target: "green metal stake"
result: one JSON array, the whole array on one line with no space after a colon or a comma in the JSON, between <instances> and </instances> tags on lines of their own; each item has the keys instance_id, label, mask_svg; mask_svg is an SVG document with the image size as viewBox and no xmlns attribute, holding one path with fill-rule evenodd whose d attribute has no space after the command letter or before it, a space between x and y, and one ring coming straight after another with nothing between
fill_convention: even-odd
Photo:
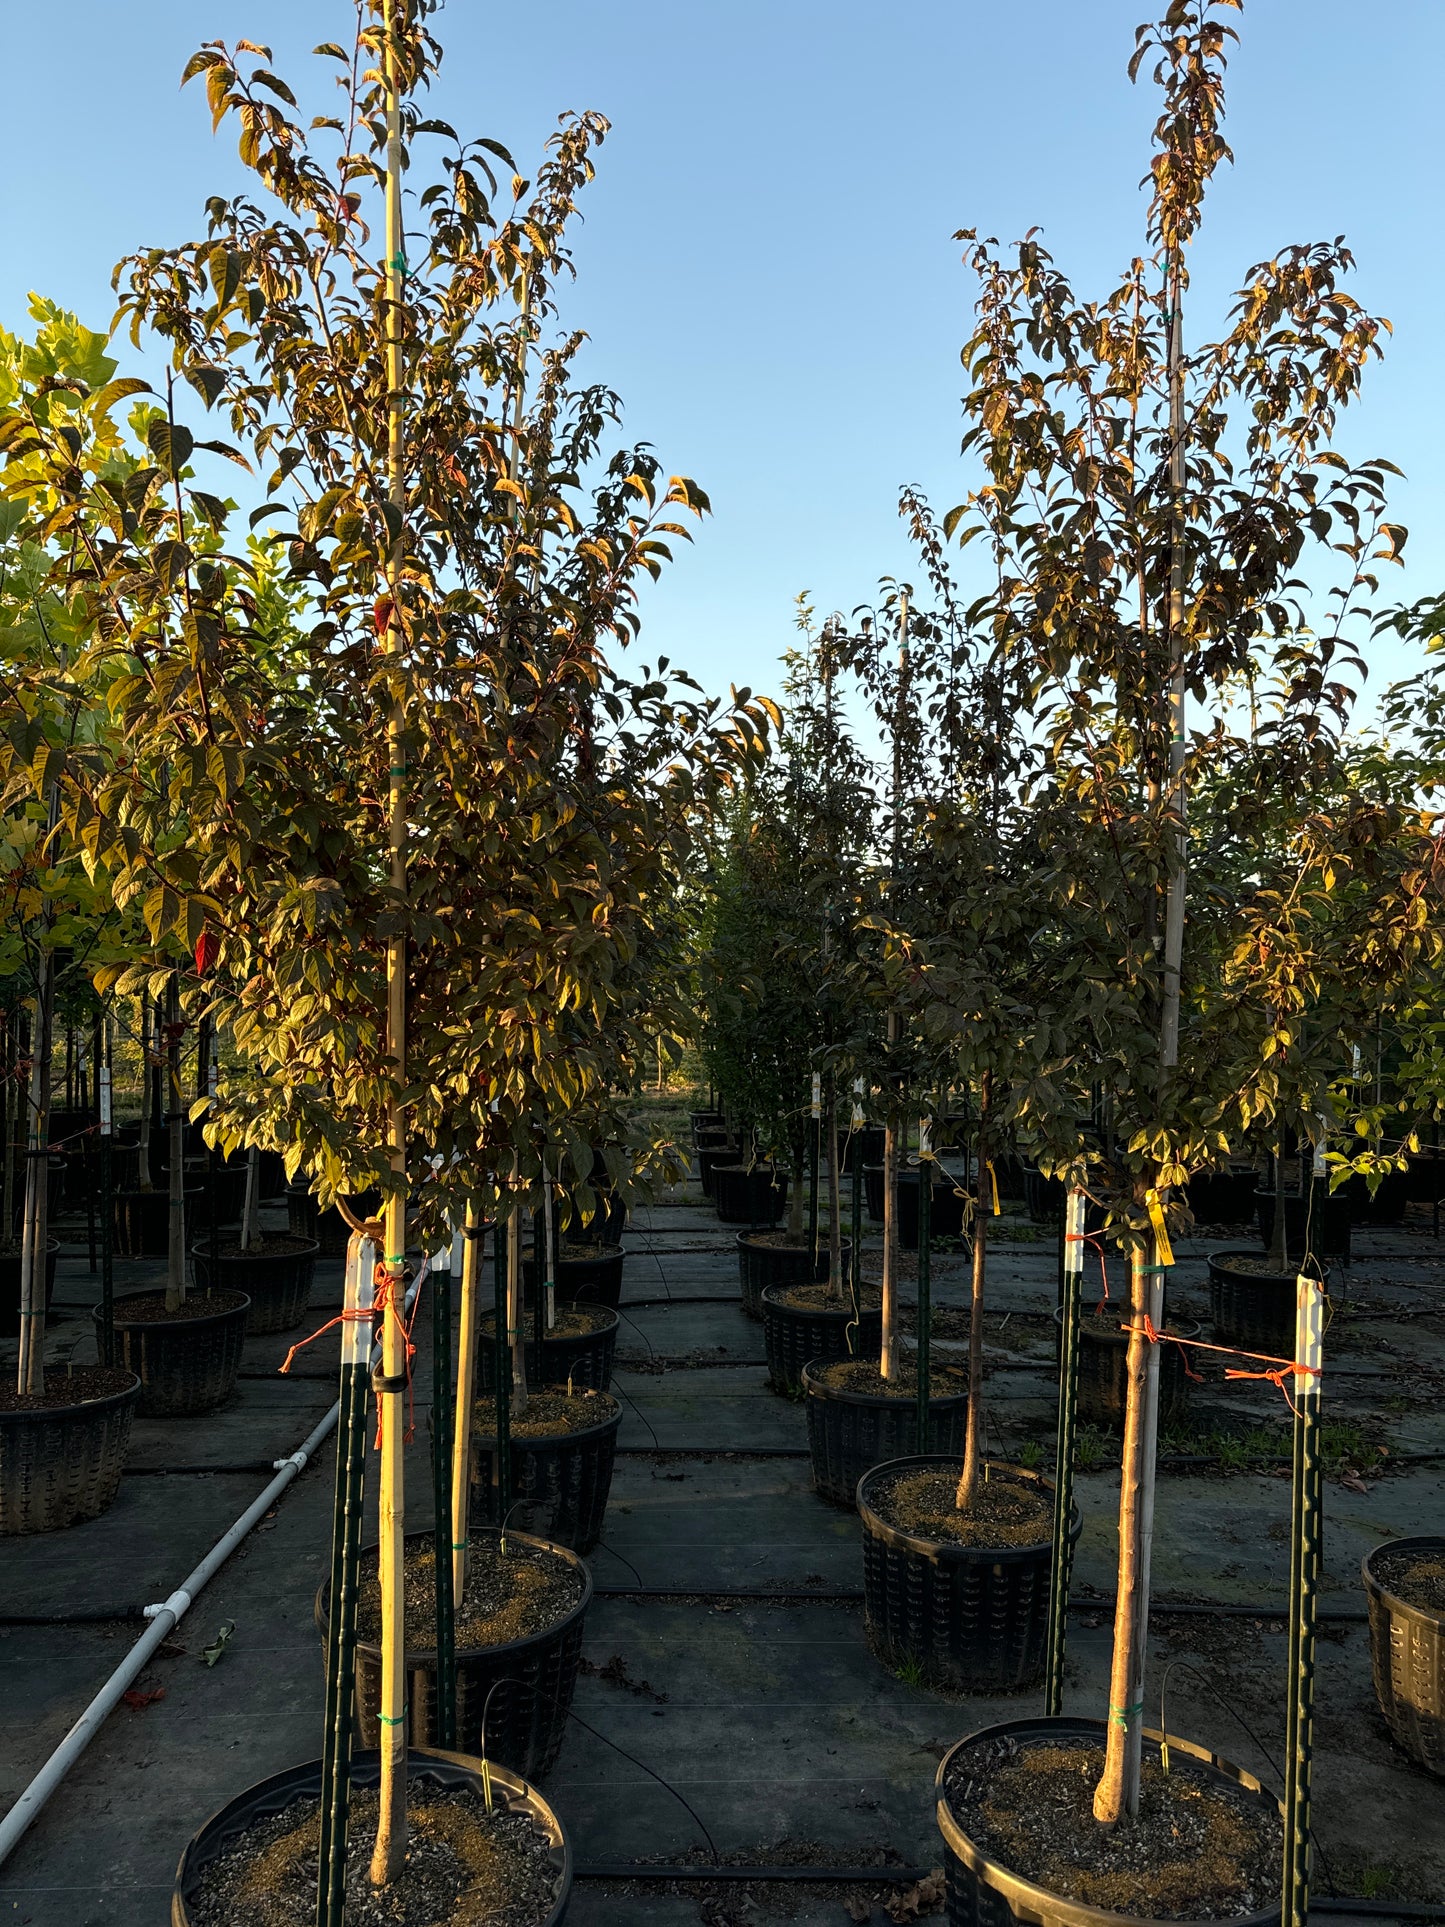
<instances>
[{"instance_id":1,"label":"green metal stake","mask_svg":"<svg viewBox=\"0 0 1445 1927\"><path fill-rule=\"evenodd\" d=\"M809 1145L809 1242L813 1277L817 1277L819 1253L819 1180L822 1106L821 1101L821 1076L816 1070L812 1075L811 1111Z\"/></svg>"},{"instance_id":2,"label":"green metal stake","mask_svg":"<svg viewBox=\"0 0 1445 1927\"><path fill-rule=\"evenodd\" d=\"M1324 1293L1318 1280L1301 1273L1297 1280L1297 1328L1295 1353L1291 1579L1290 1584L1289 1696L1287 1717L1282 1927L1307 1927L1309 1907L1311 1793L1317 1603L1321 1564L1322 1481L1319 1444Z\"/></svg>"},{"instance_id":3,"label":"green metal stake","mask_svg":"<svg viewBox=\"0 0 1445 1927\"><path fill-rule=\"evenodd\" d=\"M97 1066L99 1105L99 1154L101 1201L101 1323L100 1344L101 1362L107 1366L115 1365L113 1233L114 1196L113 1171L113 1131L111 1069L109 1061L100 1061Z\"/></svg>"},{"instance_id":4,"label":"green metal stake","mask_svg":"<svg viewBox=\"0 0 1445 1927\"><path fill-rule=\"evenodd\" d=\"M507 1239L515 1234L514 1222L503 1214L503 1196L499 1185L494 1235L495 1375L494 1395L496 1420L496 1481L498 1496L498 1522L504 1533L511 1506L512 1472L510 1445L511 1357L508 1342L507 1287Z\"/></svg>"},{"instance_id":5,"label":"green metal stake","mask_svg":"<svg viewBox=\"0 0 1445 1927\"><path fill-rule=\"evenodd\" d=\"M451 1336L452 1304L451 1245L432 1262L433 1387L432 1426L436 1640L437 1652L436 1733L438 1746L451 1751L456 1746L456 1690L455 1611L452 1570L451 1493L453 1449L452 1424L452 1359Z\"/></svg>"},{"instance_id":6,"label":"green metal stake","mask_svg":"<svg viewBox=\"0 0 1445 1927\"><path fill-rule=\"evenodd\" d=\"M346 1316L342 1336L329 1610L326 1640L326 1688L320 1818L321 1822L316 1927L343 1927L355 1688L356 1629L372 1331L368 1317L378 1246L359 1232L349 1239L344 1296Z\"/></svg>"},{"instance_id":7,"label":"green metal stake","mask_svg":"<svg viewBox=\"0 0 1445 1927\"><path fill-rule=\"evenodd\" d=\"M931 1118L922 1118L919 1130L918 1246L916 1363L917 1387L916 1451L921 1454L930 1451L929 1407L930 1403L931 1279L931 1203L932 1177Z\"/></svg>"},{"instance_id":8,"label":"green metal stake","mask_svg":"<svg viewBox=\"0 0 1445 1927\"><path fill-rule=\"evenodd\" d=\"M1074 1456L1076 1435L1085 1212L1086 1199L1082 1190L1069 1189L1064 1215L1059 1352L1059 1397L1056 1442L1054 1520L1047 1653L1046 1715L1054 1718L1062 1714L1069 1588L1071 1583Z\"/></svg>"}]
</instances>

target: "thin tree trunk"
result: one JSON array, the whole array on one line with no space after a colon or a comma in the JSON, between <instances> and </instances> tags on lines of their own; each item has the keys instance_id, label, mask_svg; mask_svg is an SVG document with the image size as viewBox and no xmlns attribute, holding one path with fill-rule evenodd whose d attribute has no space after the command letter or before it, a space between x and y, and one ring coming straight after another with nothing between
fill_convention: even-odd
<instances>
[{"instance_id":1,"label":"thin tree trunk","mask_svg":"<svg viewBox=\"0 0 1445 1927\"><path fill-rule=\"evenodd\" d=\"M898 1115L896 1107L890 1104L885 1123L883 1167L882 1302L882 1338L879 1375L887 1382L896 1377L898 1368L898 1336L896 1330L897 1200L898 1148ZM889 1013L889 1042L896 1041L898 1022L897 1013Z\"/></svg>"},{"instance_id":2,"label":"thin tree trunk","mask_svg":"<svg viewBox=\"0 0 1445 1927\"><path fill-rule=\"evenodd\" d=\"M405 717L399 680L391 691L387 731L390 881L403 917L387 948L387 1041L394 1083L389 1119L392 1190L386 1199L384 1260L391 1303L383 1318L380 1474L380 1584L381 1588L380 1773L378 1828L369 1874L373 1886L388 1886L403 1871L408 1845L404 1561L405 1524L403 1395L406 1379L406 1339L402 1323L407 1211L406 1118L401 1098L406 1072L406 982L407 822ZM386 0L383 70L386 94L386 351L388 406L388 492L397 515L395 536L388 562L386 652L396 670L403 650L400 601L405 549L404 519L406 506L403 323L406 269L402 198L403 155L398 65L394 38L403 32L403 14L396 0Z\"/></svg>"},{"instance_id":3,"label":"thin tree trunk","mask_svg":"<svg viewBox=\"0 0 1445 1927\"><path fill-rule=\"evenodd\" d=\"M3 1062L0 1067L3 1072L3 1091L0 1096L3 1107L3 1143L0 1148L3 1159L3 1204L3 1236L0 1241L7 1250L14 1246L16 1227L16 1170L19 1159L18 1137L21 1108L19 1101L17 1032L20 1018L18 1010L4 1013L3 1021Z\"/></svg>"},{"instance_id":4,"label":"thin tree trunk","mask_svg":"<svg viewBox=\"0 0 1445 1927\"><path fill-rule=\"evenodd\" d=\"M254 1145L248 1148L246 1180L240 1246L242 1252L247 1254L251 1251L256 1240L257 1230L260 1148Z\"/></svg>"},{"instance_id":5,"label":"thin tree trunk","mask_svg":"<svg viewBox=\"0 0 1445 1927\"><path fill-rule=\"evenodd\" d=\"M152 1000L143 992L140 999L140 1054L141 1112L138 1145L138 1188L146 1194L153 1190L150 1159L154 1104Z\"/></svg>"},{"instance_id":6,"label":"thin tree trunk","mask_svg":"<svg viewBox=\"0 0 1445 1927\"><path fill-rule=\"evenodd\" d=\"M805 1161L795 1153L792 1161L790 1193L787 1224L787 1240L790 1245L800 1245L803 1241L806 1202L805 1191Z\"/></svg>"},{"instance_id":7,"label":"thin tree trunk","mask_svg":"<svg viewBox=\"0 0 1445 1927\"><path fill-rule=\"evenodd\" d=\"M956 1492L956 1509L966 1512L975 1502L982 1470L984 1426L983 1365L987 1233L992 1201L992 1188L987 1131L992 1092L992 1074L986 1070L981 1078L978 1126L975 1135L977 1155L971 1270L971 1298L968 1361L968 1399L964 1460Z\"/></svg>"},{"instance_id":8,"label":"thin tree trunk","mask_svg":"<svg viewBox=\"0 0 1445 1927\"><path fill-rule=\"evenodd\" d=\"M515 1417L525 1413L528 1399L528 1384L526 1364L526 1337L523 1296L519 1160L514 1153L509 1194L513 1212L508 1221L506 1288L508 1343L512 1365L511 1411ZM534 1241L534 1277L537 1289L541 1290L541 1280L537 1276L537 1254Z\"/></svg>"},{"instance_id":9,"label":"thin tree trunk","mask_svg":"<svg viewBox=\"0 0 1445 1927\"><path fill-rule=\"evenodd\" d=\"M177 989L173 980L166 994L165 1065L168 1099L169 1177L168 1246L166 1307L169 1312L179 1311L185 1300L185 1203L184 1131L185 1111L181 1080L181 1029Z\"/></svg>"},{"instance_id":10,"label":"thin tree trunk","mask_svg":"<svg viewBox=\"0 0 1445 1927\"><path fill-rule=\"evenodd\" d=\"M829 1257L827 1297L830 1302L841 1298L843 1281L839 1154L837 1120L837 1098L835 1081L830 1074L828 1089L827 1124L827 1190L829 1213Z\"/></svg>"},{"instance_id":11,"label":"thin tree trunk","mask_svg":"<svg viewBox=\"0 0 1445 1927\"><path fill-rule=\"evenodd\" d=\"M482 1217L474 1198L467 1199L461 1276L451 1497L451 1533L454 1605L459 1609L465 1595L469 1566L469 1471L482 1281L483 1247Z\"/></svg>"}]
</instances>

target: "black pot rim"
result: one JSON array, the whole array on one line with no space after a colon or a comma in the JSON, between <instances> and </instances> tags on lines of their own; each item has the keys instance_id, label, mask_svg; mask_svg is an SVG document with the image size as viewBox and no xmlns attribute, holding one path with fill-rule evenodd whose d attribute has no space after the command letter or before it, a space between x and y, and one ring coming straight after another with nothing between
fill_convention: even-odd
<instances>
[{"instance_id":1,"label":"black pot rim","mask_svg":"<svg viewBox=\"0 0 1445 1927\"><path fill-rule=\"evenodd\" d=\"M13 1409L0 1409L0 1426L64 1420L79 1414L89 1417L102 1408L113 1406L118 1407L139 1398L142 1382L137 1374L127 1373L131 1381L128 1387L68 1405ZM125 1367L111 1367L116 1370L125 1371Z\"/></svg>"},{"instance_id":2,"label":"black pot rim","mask_svg":"<svg viewBox=\"0 0 1445 1927\"><path fill-rule=\"evenodd\" d=\"M1373 1595L1386 1605L1392 1617L1397 1616L1431 1628L1439 1635L1445 1636L1445 1614L1435 1613L1406 1601L1387 1587L1372 1570L1372 1561L1381 1556L1424 1552L1445 1553L1445 1535L1414 1535L1383 1542L1364 1555L1361 1564L1362 1578L1367 1595Z\"/></svg>"},{"instance_id":3,"label":"black pot rim","mask_svg":"<svg viewBox=\"0 0 1445 1927\"><path fill-rule=\"evenodd\" d=\"M881 1315L881 1306L865 1306L856 1310L846 1297L836 1307L825 1304L814 1307L796 1307L783 1302L774 1294L796 1290L796 1283L764 1286L759 1295L761 1301L783 1316L806 1320L816 1319L841 1320L851 1323L870 1313Z\"/></svg>"},{"instance_id":4,"label":"black pot rim","mask_svg":"<svg viewBox=\"0 0 1445 1927\"><path fill-rule=\"evenodd\" d=\"M803 1253L809 1249L806 1241L796 1244L783 1244L763 1243L762 1239L770 1228L754 1226L736 1233L736 1247L772 1254L778 1252ZM842 1237L841 1246L845 1252L851 1249L852 1241L850 1237ZM820 1258L826 1248L820 1243Z\"/></svg>"},{"instance_id":5,"label":"black pot rim","mask_svg":"<svg viewBox=\"0 0 1445 1927\"><path fill-rule=\"evenodd\" d=\"M173 1331L182 1329L199 1330L244 1314L250 1308L251 1300L248 1293L228 1287L214 1292L187 1293L187 1297L223 1296L240 1302L227 1305L224 1309L199 1316L137 1319L128 1329ZM112 1325L117 1329L126 1324L122 1308L130 1300L163 1296L163 1287L153 1287L142 1291L127 1293L113 1298ZM92 1308L92 1319L99 1325L103 1318L103 1306L96 1306Z\"/></svg>"},{"instance_id":6,"label":"black pot rim","mask_svg":"<svg viewBox=\"0 0 1445 1927\"><path fill-rule=\"evenodd\" d=\"M1232 1279L1241 1279L1251 1285L1278 1285L1294 1292L1300 1267L1296 1267L1286 1273L1243 1272L1234 1270L1227 1262L1230 1258L1245 1257L1258 1261L1260 1254L1257 1247L1231 1247L1208 1254L1207 1265L1211 1273L1217 1269ZM1329 1267L1317 1258L1315 1262L1321 1284L1328 1282Z\"/></svg>"},{"instance_id":7,"label":"black pot rim","mask_svg":"<svg viewBox=\"0 0 1445 1927\"><path fill-rule=\"evenodd\" d=\"M505 1537L550 1552L581 1572L584 1582L583 1595L575 1607L554 1623L517 1639L489 1646L456 1646L458 1658L479 1655L503 1658L566 1632L587 1610L593 1599L593 1582L590 1570L582 1556L561 1544L510 1529ZM403 1657L406 1668L437 1664L437 1648L407 1646ZM324 1635L330 1614L325 1603L330 1585L329 1577L322 1581L315 1596L314 1615ZM432 1531L406 1534L404 1546L424 1546L433 1543ZM500 1528L482 1527L470 1530L470 1539L503 1537ZM381 1650L379 1643L358 1638L357 1649L379 1658ZM362 1545L361 1559L378 1552L376 1542Z\"/></svg>"},{"instance_id":8,"label":"black pot rim","mask_svg":"<svg viewBox=\"0 0 1445 1927\"><path fill-rule=\"evenodd\" d=\"M616 1408L611 1415L590 1426L555 1434L544 1434L525 1437L511 1436L512 1450L544 1450L576 1443L592 1443L618 1428L623 1414L621 1400L609 1391L600 1391L593 1388L577 1388L570 1396L609 1399ZM470 1432L470 1441L475 1444L497 1446L496 1434L474 1429ZM549 1391L556 1388L544 1387L537 1391Z\"/></svg>"},{"instance_id":9,"label":"black pot rim","mask_svg":"<svg viewBox=\"0 0 1445 1927\"><path fill-rule=\"evenodd\" d=\"M833 1402L864 1408L893 1409L916 1406L916 1389L912 1394L896 1398L881 1394L860 1392L850 1388L830 1386L812 1375L815 1367L826 1368L834 1364L848 1361L817 1359L804 1364L802 1381L806 1395L820 1401ZM966 1388L956 1393L929 1394L929 1411L944 1411L956 1406L967 1407L968 1394Z\"/></svg>"},{"instance_id":10,"label":"black pot rim","mask_svg":"<svg viewBox=\"0 0 1445 1927\"><path fill-rule=\"evenodd\" d=\"M301 1239L298 1234L275 1234L290 1237L302 1248L285 1252L243 1252L238 1249L231 1251L218 1249L215 1260L218 1265L236 1264L257 1265L265 1263L283 1264L316 1257L320 1252L320 1242L316 1239ZM210 1264L212 1260L209 1246L198 1243L191 1246L189 1254L192 1258L199 1258Z\"/></svg>"},{"instance_id":11,"label":"black pot rim","mask_svg":"<svg viewBox=\"0 0 1445 1927\"><path fill-rule=\"evenodd\" d=\"M533 1814L551 1840L553 1853L557 1858L557 1897L548 1914L537 1922L535 1927L556 1927L568 1902L573 1882L572 1845L553 1807L535 1787L496 1762L488 1763L494 1794L500 1787L518 1804L541 1810ZM215 1810L189 1840L180 1857L173 1886L173 1906L189 1916L183 1883L189 1858L207 1832L221 1827L234 1809L249 1801L263 1799L270 1790L282 1791L295 1784L297 1799L308 1797L309 1780L313 1774L319 1791L323 1763L316 1759L265 1777ZM416 1745L408 1745L408 1785L413 1777L410 1763L415 1762L417 1779L423 1779L431 1762L465 1770L471 1777L480 1781L481 1763L469 1756ZM380 1753L375 1750L356 1750L351 1757L352 1786L368 1784L380 1776Z\"/></svg>"},{"instance_id":12,"label":"black pot rim","mask_svg":"<svg viewBox=\"0 0 1445 1927\"><path fill-rule=\"evenodd\" d=\"M1038 1917L1069 1927L1191 1927L1187 1921L1165 1921L1098 1908L1054 1894L988 1857L962 1828L949 1804L943 1787L952 1758L965 1747L1017 1734L1022 1729L1044 1738L1038 1729L1053 1727L1061 1737L1075 1735L1104 1739L1107 1725L1101 1720L1066 1715L1053 1718L1034 1716L999 1722L967 1735L946 1752L935 1774L936 1820L947 1847L1012 1906L1020 1902ZM1167 1744L1176 1752L1204 1762L1245 1789L1269 1798L1257 1778L1203 1746L1169 1735ZM1279 1904L1271 1908L1209 1922L1209 1927L1266 1927L1279 1919ZM1145 1728L1144 1737L1156 1743L1164 1737L1157 1729Z\"/></svg>"},{"instance_id":13,"label":"black pot rim","mask_svg":"<svg viewBox=\"0 0 1445 1927\"><path fill-rule=\"evenodd\" d=\"M0 1253L0 1262L6 1262L18 1264L23 1261L23 1254L20 1248L17 1246L11 1250ZM62 1241L58 1236L52 1236L47 1234L46 1257L59 1253Z\"/></svg>"},{"instance_id":14,"label":"black pot rim","mask_svg":"<svg viewBox=\"0 0 1445 1927\"><path fill-rule=\"evenodd\" d=\"M854 1500L865 1530L936 1563L996 1563L1034 1557L1051 1549L1052 1535L1027 1544L992 1547L932 1539L890 1524L869 1506L864 1490L870 1481L912 1467L961 1469L961 1461L957 1456L938 1454L912 1454L889 1460L870 1468L860 1477ZM1034 1483L1051 1496L1055 1488L1039 1473L1000 1462L984 1461L987 1466L1027 1483ZM1070 1539L1077 1539L1082 1529L1082 1516L1075 1502L1070 1523Z\"/></svg>"},{"instance_id":15,"label":"black pot rim","mask_svg":"<svg viewBox=\"0 0 1445 1927\"><path fill-rule=\"evenodd\" d=\"M611 1327L604 1323L588 1333L560 1336L553 1332L544 1333L544 1344L557 1344L574 1345L601 1338L620 1325L620 1313L617 1309L586 1300L580 1301L563 1300L557 1304L558 1313L569 1310L612 1318ZM494 1308L482 1311L479 1321L479 1328L485 1330L490 1326L495 1333L496 1314ZM524 1343L531 1348L535 1343L535 1332L527 1332Z\"/></svg>"},{"instance_id":16,"label":"black pot rim","mask_svg":"<svg viewBox=\"0 0 1445 1927\"><path fill-rule=\"evenodd\" d=\"M1088 1342L1107 1346L1127 1346L1129 1334L1122 1329L1116 1332L1101 1333L1083 1326L1081 1317L1081 1335L1087 1338ZM1187 1341L1198 1338L1204 1327L1200 1321L1184 1320L1160 1333L1161 1338L1175 1337ZM1062 1325L1063 1307L1056 1307L1052 1314L1056 1324Z\"/></svg>"}]
</instances>

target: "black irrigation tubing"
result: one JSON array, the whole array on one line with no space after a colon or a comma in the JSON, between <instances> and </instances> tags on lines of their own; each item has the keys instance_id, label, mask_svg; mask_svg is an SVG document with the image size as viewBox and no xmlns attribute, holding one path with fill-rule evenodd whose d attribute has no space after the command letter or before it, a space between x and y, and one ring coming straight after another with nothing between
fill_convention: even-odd
<instances>
[{"instance_id":1,"label":"black irrigation tubing","mask_svg":"<svg viewBox=\"0 0 1445 1927\"><path fill-rule=\"evenodd\" d=\"M209 1476L214 1475L274 1475L277 1467L273 1460L252 1461L211 1465L203 1464L187 1464L168 1466L125 1466L122 1470L122 1477Z\"/></svg>"},{"instance_id":2,"label":"black irrigation tubing","mask_svg":"<svg viewBox=\"0 0 1445 1927\"><path fill-rule=\"evenodd\" d=\"M793 1586L741 1588L721 1587L700 1583L693 1585L665 1585L631 1586L594 1584L594 1596L607 1598L728 1600L752 1603L809 1603L862 1604L865 1596L863 1587ZM1151 1601L1151 1614L1163 1617L1224 1617L1287 1621L1288 1603L1262 1604L1203 1601ZM1071 1596L1069 1612L1077 1614L1112 1612L1114 1603L1110 1597ZM1365 1609L1320 1608L1319 1618L1342 1624L1368 1624Z\"/></svg>"},{"instance_id":3,"label":"black irrigation tubing","mask_svg":"<svg viewBox=\"0 0 1445 1927\"><path fill-rule=\"evenodd\" d=\"M621 1311L631 1311L664 1307L680 1307L698 1305L729 1304L741 1308L740 1292L681 1297L673 1296L624 1300L617 1308Z\"/></svg>"},{"instance_id":4,"label":"black irrigation tubing","mask_svg":"<svg viewBox=\"0 0 1445 1927\"><path fill-rule=\"evenodd\" d=\"M808 1447L769 1446L765 1445L745 1446L717 1445L711 1447L652 1445L617 1445L616 1455L652 1457L709 1459L720 1458L757 1459L764 1458L809 1459L810 1453Z\"/></svg>"}]
</instances>

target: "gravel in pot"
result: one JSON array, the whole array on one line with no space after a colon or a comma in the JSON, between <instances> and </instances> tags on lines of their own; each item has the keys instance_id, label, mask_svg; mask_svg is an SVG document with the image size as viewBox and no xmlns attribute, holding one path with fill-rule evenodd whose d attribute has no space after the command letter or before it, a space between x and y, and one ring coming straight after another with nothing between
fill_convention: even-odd
<instances>
[{"instance_id":1,"label":"gravel in pot","mask_svg":"<svg viewBox=\"0 0 1445 1927\"><path fill-rule=\"evenodd\" d=\"M395 1883L379 1891L370 1886L369 1865L377 1825L380 1760L376 1752L359 1753L352 1760L345 1905L348 1927L559 1927L573 1881L570 1849L555 1813L535 1790L501 1766L492 1767L490 1806L478 1763L460 1754L412 1751L407 1762L409 1843L405 1868ZM218 1811L190 1841L180 1861L172 1896L171 1927L312 1927L315 1918L322 1764L319 1760L264 1779Z\"/></svg>"}]
</instances>

